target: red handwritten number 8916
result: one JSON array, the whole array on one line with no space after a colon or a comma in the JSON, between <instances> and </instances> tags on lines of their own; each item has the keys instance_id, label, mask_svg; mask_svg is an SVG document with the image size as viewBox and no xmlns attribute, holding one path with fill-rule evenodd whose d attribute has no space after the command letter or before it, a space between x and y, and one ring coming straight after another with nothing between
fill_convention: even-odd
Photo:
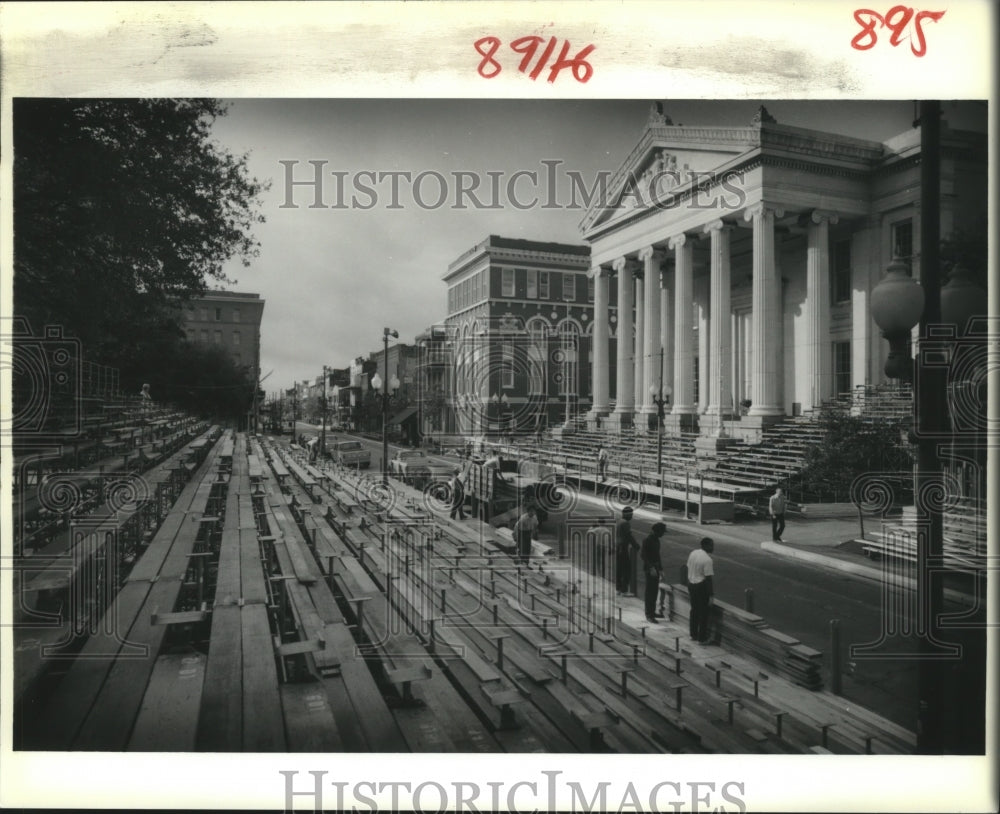
<instances>
[{"instance_id":1,"label":"red handwritten number 8916","mask_svg":"<svg viewBox=\"0 0 1000 814\"><path fill-rule=\"evenodd\" d=\"M911 51L917 58L926 54L926 43L922 28L922 22L925 18L935 22L945 15L945 11L918 11L914 16L914 9L900 5L891 8L884 17L875 11L868 9L858 9L854 11L854 18L862 29L851 41L851 46L857 50L868 50L877 44L876 25L887 27L893 32L889 42L894 47L899 45L904 32L912 18L916 42L911 38ZM862 18L868 16L867 20Z\"/></svg>"},{"instance_id":2,"label":"red handwritten number 8916","mask_svg":"<svg viewBox=\"0 0 1000 814\"><path fill-rule=\"evenodd\" d=\"M557 58L549 67L548 83L553 83L561 71L568 68L578 82L587 83L593 74L593 67L587 60L587 56L595 49L595 45L589 45L579 51L575 57L569 58L570 42L564 40ZM492 79L501 72L503 66L494 58L502 43L496 36L485 36L474 42L474 48L483 57L477 69L478 73L485 79ZM525 36L510 42L509 47L515 52L523 55L517 69L522 73L526 72L539 47L544 41L542 37L534 36ZM548 63L558 43L557 37L550 37L535 65L528 75L533 81L539 77Z\"/></svg>"}]
</instances>

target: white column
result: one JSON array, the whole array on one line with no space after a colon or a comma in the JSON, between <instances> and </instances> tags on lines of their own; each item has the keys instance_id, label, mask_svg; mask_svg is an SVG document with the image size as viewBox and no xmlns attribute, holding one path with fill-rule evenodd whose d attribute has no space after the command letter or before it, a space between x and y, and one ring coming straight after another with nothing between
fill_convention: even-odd
<instances>
[{"instance_id":1,"label":"white column","mask_svg":"<svg viewBox=\"0 0 1000 814\"><path fill-rule=\"evenodd\" d=\"M634 381L635 405L636 409L640 408L644 401L644 390L643 386L644 376L643 358L644 354L645 310L645 303L643 275L641 270L637 270L634 274L635 288L635 349L633 358L634 368Z\"/></svg>"},{"instance_id":2,"label":"white column","mask_svg":"<svg viewBox=\"0 0 1000 814\"><path fill-rule=\"evenodd\" d=\"M830 224L837 222L837 215L815 209L810 219L806 250L806 341L809 348L806 364L806 374L810 379L810 407L817 407L830 397L831 393L830 306Z\"/></svg>"},{"instance_id":3,"label":"white column","mask_svg":"<svg viewBox=\"0 0 1000 814\"><path fill-rule=\"evenodd\" d=\"M711 245L710 295L711 375L708 413L718 415L730 415L731 408L732 317L730 311L730 237L732 228L719 219L706 225L704 231L710 235Z\"/></svg>"},{"instance_id":4,"label":"white column","mask_svg":"<svg viewBox=\"0 0 1000 814\"><path fill-rule=\"evenodd\" d=\"M707 412L709 393L709 381L713 376L710 361L709 338L709 309L708 296L709 279L701 276L695 286L695 300L697 305L698 331L698 405L697 409L700 414Z\"/></svg>"},{"instance_id":5,"label":"white column","mask_svg":"<svg viewBox=\"0 0 1000 814\"><path fill-rule=\"evenodd\" d=\"M673 340L673 320L672 277L665 267L660 273L661 286L660 291L660 311L662 360L662 380L665 385L673 386L674 357ZM672 408L672 399L665 406L665 410L668 414Z\"/></svg>"},{"instance_id":6,"label":"white column","mask_svg":"<svg viewBox=\"0 0 1000 814\"><path fill-rule=\"evenodd\" d=\"M634 409L633 344L632 329L633 325L632 306L632 272L626 259L622 257L614 262L613 267L618 276L617 368L617 393L615 413L632 415Z\"/></svg>"},{"instance_id":7,"label":"white column","mask_svg":"<svg viewBox=\"0 0 1000 814\"><path fill-rule=\"evenodd\" d=\"M775 271L774 220L784 214L783 210L767 206L762 202L753 205L746 210L744 216L753 223L753 285L752 296L753 310L751 340L754 349L752 361L750 397L752 404L749 414L755 416L769 416L782 415L784 411L781 396L778 391L780 352L780 340L782 325L780 281Z\"/></svg>"},{"instance_id":8,"label":"white column","mask_svg":"<svg viewBox=\"0 0 1000 814\"><path fill-rule=\"evenodd\" d=\"M652 246L648 246L639 251L639 258L644 264L644 309L643 380L644 386L641 413L657 415L657 408L650 388L661 389L661 318L660 267L663 257L662 252L654 250Z\"/></svg>"},{"instance_id":9,"label":"white column","mask_svg":"<svg viewBox=\"0 0 1000 814\"><path fill-rule=\"evenodd\" d=\"M810 389L811 407L816 408L832 395L831 352L829 323L830 319L829 274L829 224L837 222L838 218L832 213L814 210L808 228L807 245L806 292L808 358L806 372L811 380Z\"/></svg>"},{"instance_id":10,"label":"white column","mask_svg":"<svg viewBox=\"0 0 1000 814\"><path fill-rule=\"evenodd\" d=\"M674 344L674 373L673 414L692 414L696 411L693 399L693 368L692 305L693 301L692 278L692 244L686 242L685 234L681 234L670 239L669 244L675 251L675 287L673 292L675 305Z\"/></svg>"},{"instance_id":11,"label":"white column","mask_svg":"<svg viewBox=\"0 0 1000 814\"><path fill-rule=\"evenodd\" d=\"M593 404L591 412L595 414L605 414L610 411L609 396L609 276L607 270L597 267L590 271L595 280L595 292L592 364L592 382Z\"/></svg>"}]
</instances>

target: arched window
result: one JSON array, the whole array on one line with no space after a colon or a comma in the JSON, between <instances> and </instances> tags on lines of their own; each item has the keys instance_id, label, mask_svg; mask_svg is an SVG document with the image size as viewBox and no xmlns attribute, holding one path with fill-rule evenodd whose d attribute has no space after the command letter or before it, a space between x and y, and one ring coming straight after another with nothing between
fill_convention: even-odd
<instances>
[{"instance_id":1,"label":"arched window","mask_svg":"<svg viewBox=\"0 0 1000 814\"><path fill-rule=\"evenodd\" d=\"M543 317L534 317L527 322L526 330L528 337L528 395L544 396L547 373L547 348L550 331L549 325Z\"/></svg>"},{"instance_id":2,"label":"arched window","mask_svg":"<svg viewBox=\"0 0 1000 814\"><path fill-rule=\"evenodd\" d=\"M572 319L564 319L558 326L558 356L560 363L560 396L574 396L578 394L579 355L581 328L578 322Z\"/></svg>"}]
</instances>

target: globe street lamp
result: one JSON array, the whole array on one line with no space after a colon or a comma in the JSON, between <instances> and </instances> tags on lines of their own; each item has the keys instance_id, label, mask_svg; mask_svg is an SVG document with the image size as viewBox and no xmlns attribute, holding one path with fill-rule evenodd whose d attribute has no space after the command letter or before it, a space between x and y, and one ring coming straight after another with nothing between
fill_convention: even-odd
<instances>
[{"instance_id":1,"label":"globe street lamp","mask_svg":"<svg viewBox=\"0 0 1000 814\"><path fill-rule=\"evenodd\" d=\"M665 408L670 402L670 398L672 391L671 385L663 385L661 380L660 386L651 386L650 391L653 401L657 408L657 469L658 475L662 475L662 456L663 434L665 412Z\"/></svg>"},{"instance_id":2,"label":"globe street lamp","mask_svg":"<svg viewBox=\"0 0 1000 814\"><path fill-rule=\"evenodd\" d=\"M948 334L940 330L941 323L957 326L951 335L957 337L973 314L982 310L985 299L963 271L957 269L948 285L941 289L939 261L940 227L940 101L920 102L921 151L921 193L920 284L908 276L905 265L894 257L884 278L871 292L871 315L891 347L884 371L891 378L913 381L913 429L911 437L916 446L914 498L917 519L916 604L919 651L917 753L943 754L945 741L943 661L960 655L959 646L941 641L938 635L943 605L942 563L943 559L943 505L946 499L932 497L944 487L938 447L949 438L946 395L946 367L940 361L950 355ZM911 359L907 345L912 328L919 323L919 361Z\"/></svg>"}]
</instances>

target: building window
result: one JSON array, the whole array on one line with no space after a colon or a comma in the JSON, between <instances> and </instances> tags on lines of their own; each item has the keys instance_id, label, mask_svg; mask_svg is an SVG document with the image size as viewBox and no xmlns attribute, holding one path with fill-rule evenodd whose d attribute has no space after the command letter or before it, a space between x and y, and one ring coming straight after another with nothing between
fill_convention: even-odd
<instances>
[{"instance_id":1,"label":"building window","mask_svg":"<svg viewBox=\"0 0 1000 814\"><path fill-rule=\"evenodd\" d=\"M504 297L514 297L515 293L515 277L513 269L502 269L502 288L501 295Z\"/></svg>"},{"instance_id":2,"label":"building window","mask_svg":"<svg viewBox=\"0 0 1000 814\"><path fill-rule=\"evenodd\" d=\"M214 309L215 313L215 321L221 321L222 319L222 310L219 306Z\"/></svg>"},{"instance_id":3,"label":"building window","mask_svg":"<svg viewBox=\"0 0 1000 814\"><path fill-rule=\"evenodd\" d=\"M203 343L209 343L209 333L207 329L201 329L201 339Z\"/></svg>"},{"instance_id":4,"label":"building window","mask_svg":"<svg viewBox=\"0 0 1000 814\"><path fill-rule=\"evenodd\" d=\"M539 272L539 299L543 300L547 300L550 298L549 277L549 272Z\"/></svg>"},{"instance_id":5,"label":"building window","mask_svg":"<svg viewBox=\"0 0 1000 814\"><path fill-rule=\"evenodd\" d=\"M197 339L197 330L192 328L187 330L187 336L190 342L195 342Z\"/></svg>"},{"instance_id":6,"label":"building window","mask_svg":"<svg viewBox=\"0 0 1000 814\"><path fill-rule=\"evenodd\" d=\"M833 354L834 396L850 392L851 388L851 343L847 341L833 342Z\"/></svg>"},{"instance_id":7,"label":"building window","mask_svg":"<svg viewBox=\"0 0 1000 814\"><path fill-rule=\"evenodd\" d=\"M237 323L241 321L241 314L239 308L233 308L233 322L237 322Z\"/></svg>"},{"instance_id":8,"label":"building window","mask_svg":"<svg viewBox=\"0 0 1000 814\"><path fill-rule=\"evenodd\" d=\"M504 342L502 350L502 377L501 386L504 388L514 388L514 345L510 342Z\"/></svg>"},{"instance_id":9,"label":"building window","mask_svg":"<svg viewBox=\"0 0 1000 814\"><path fill-rule=\"evenodd\" d=\"M489 295L489 272L485 270L478 275L479 285L479 299L482 300L488 299Z\"/></svg>"},{"instance_id":10,"label":"building window","mask_svg":"<svg viewBox=\"0 0 1000 814\"><path fill-rule=\"evenodd\" d=\"M214 333L214 340L215 344L222 344L222 331L217 329Z\"/></svg>"},{"instance_id":11,"label":"building window","mask_svg":"<svg viewBox=\"0 0 1000 814\"><path fill-rule=\"evenodd\" d=\"M570 321L565 321L558 326L559 342L559 352L555 358L561 362L558 379L560 396L575 396L577 392L579 337L579 333L576 324Z\"/></svg>"},{"instance_id":12,"label":"building window","mask_svg":"<svg viewBox=\"0 0 1000 814\"><path fill-rule=\"evenodd\" d=\"M576 275L572 273L564 273L562 276L562 299L565 301L574 301L576 298Z\"/></svg>"},{"instance_id":13,"label":"building window","mask_svg":"<svg viewBox=\"0 0 1000 814\"><path fill-rule=\"evenodd\" d=\"M200 317L201 321L208 321L209 317L208 316L208 310L205 306L200 309Z\"/></svg>"},{"instance_id":14,"label":"building window","mask_svg":"<svg viewBox=\"0 0 1000 814\"><path fill-rule=\"evenodd\" d=\"M588 276L587 281L587 299L588 303L593 303L595 300L595 278L591 276Z\"/></svg>"},{"instance_id":15,"label":"building window","mask_svg":"<svg viewBox=\"0 0 1000 814\"><path fill-rule=\"evenodd\" d=\"M907 268L908 272L912 272L913 242L913 235L912 220L908 219L896 223L892 225L892 250L893 258L899 258L904 262Z\"/></svg>"},{"instance_id":16,"label":"building window","mask_svg":"<svg viewBox=\"0 0 1000 814\"><path fill-rule=\"evenodd\" d=\"M838 241L834 246L833 265L833 271L831 278L833 288L832 299L834 303L840 303L850 301L852 289L851 282L851 239Z\"/></svg>"},{"instance_id":17,"label":"building window","mask_svg":"<svg viewBox=\"0 0 1000 814\"><path fill-rule=\"evenodd\" d=\"M527 327L528 337L528 395L544 395L545 389L547 346L548 329L543 320L536 318L530 321Z\"/></svg>"},{"instance_id":18,"label":"building window","mask_svg":"<svg viewBox=\"0 0 1000 814\"><path fill-rule=\"evenodd\" d=\"M531 299L537 299L538 295L538 291L537 270L526 270L526 298Z\"/></svg>"},{"instance_id":19,"label":"building window","mask_svg":"<svg viewBox=\"0 0 1000 814\"><path fill-rule=\"evenodd\" d=\"M240 331L233 331L232 336L232 344L235 346L240 346L241 342L241 336Z\"/></svg>"}]
</instances>

